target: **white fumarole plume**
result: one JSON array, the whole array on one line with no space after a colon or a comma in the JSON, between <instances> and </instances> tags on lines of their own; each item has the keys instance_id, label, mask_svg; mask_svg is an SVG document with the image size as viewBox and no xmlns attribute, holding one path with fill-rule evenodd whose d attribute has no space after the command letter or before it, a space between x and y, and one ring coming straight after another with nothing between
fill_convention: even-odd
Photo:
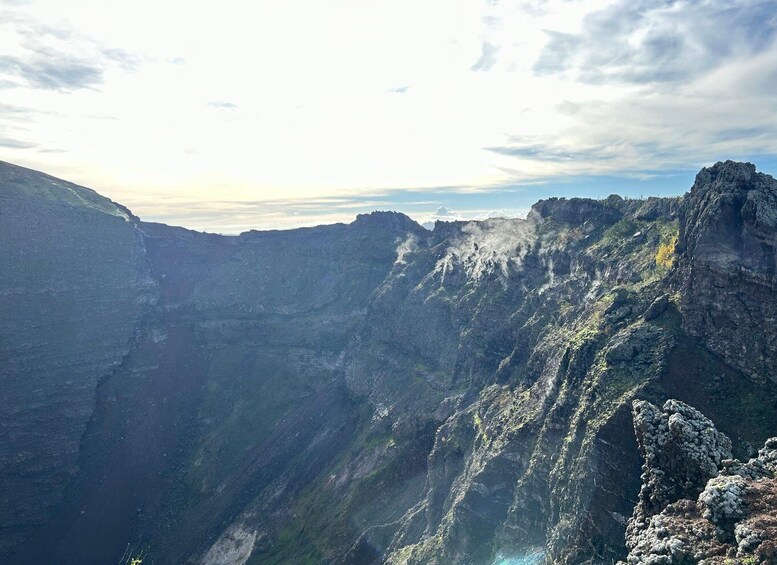
<instances>
[{"instance_id":1,"label":"white fumarole plume","mask_svg":"<svg viewBox=\"0 0 777 565\"><path fill-rule=\"evenodd\" d=\"M434 272L441 274L441 285L447 272L452 272L456 266L461 266L470 280L477 280L486 275L497 273L507 277L511 269L517 270L521 267L523 259L530 250L536 238L535 221L530 218L526 220L518 219L491 219L477 222L473 221L462 226L462 234L451 243L445 254L437 263Z\"/></svg>"},{"instance_id":2,"label":"white fumarole plume","mask_svg":"<svg viewBox=\"0 0 777 565\"><path fill-rule=\"evenodd\" d=\"M405 256L410 253L414 252L418 249L417 238L414 234L410 234L405 240L401 242L397 248L397 257L394 264L397 265L403 265L407 263Z\"/></svg>"}]
</instances>

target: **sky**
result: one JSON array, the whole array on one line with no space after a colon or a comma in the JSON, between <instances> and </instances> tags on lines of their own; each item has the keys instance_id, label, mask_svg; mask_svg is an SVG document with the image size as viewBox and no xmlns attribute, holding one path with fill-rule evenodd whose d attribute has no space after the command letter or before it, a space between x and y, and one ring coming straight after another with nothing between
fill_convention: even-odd
<instances>
[{"instance_id":1,"label":"sky","mask_svg":"<svg viewBox=\"0 0 777 565\"><path fill-rule=\"evenodd\" d=\"M777 174L777 1L647 0L380 0L236 1L0 0L0 158L85 185L131 208L140 218L222 233L349 221L358 213L379 209L403 211L420 221L523 215L537 199L553 196L643 196L683 194L700 168L726 158L755 162L760 170Z\"/></svg>"}]
</instances>

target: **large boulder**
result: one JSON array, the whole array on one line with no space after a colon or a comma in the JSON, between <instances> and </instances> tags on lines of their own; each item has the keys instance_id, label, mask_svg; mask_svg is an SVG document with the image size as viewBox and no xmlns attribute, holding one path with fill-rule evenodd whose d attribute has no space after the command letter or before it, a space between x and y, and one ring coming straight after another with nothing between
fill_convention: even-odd
<instances>
[{"instance_id":1,"label":"large boulder","mask_svg":"<svg viewBox=\"0 0 777 565\"><path fill-rule=\"evenodd\" d=\"M628 525L626 541L629 550L628 565L667 565L747 563L773 563L777 553L777 439L769 439L756 457L745 463L730 459L731 443L707 418L691 407L670 399L662 409L643 401L634 401L634 424L637 437L645 462L640 500Z\"/></svg>"}]
</instances>

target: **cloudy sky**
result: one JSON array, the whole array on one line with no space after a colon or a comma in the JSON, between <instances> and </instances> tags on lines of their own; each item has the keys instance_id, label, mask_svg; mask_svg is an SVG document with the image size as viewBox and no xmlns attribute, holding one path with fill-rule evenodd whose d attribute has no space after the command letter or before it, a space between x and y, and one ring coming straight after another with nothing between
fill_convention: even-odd
<instances>
[{"instance_id":1,"label":"cloudy sky","mask_svg":"<svg viewBox=\"0 0 777 565\"><path fill-rule=\"evenodd\" d=\"M723 158L747 159L767 172L777 173L777 1L565 0L346 0L185 2L177 0L67 0L0 0L0 158L86 185L127 205L143 218L221 232L344 221L363 211L394 208L419 219L521 214L538 198L557 195L656 195L684 193L698 168Z\"/></svg>"}]
</instances>

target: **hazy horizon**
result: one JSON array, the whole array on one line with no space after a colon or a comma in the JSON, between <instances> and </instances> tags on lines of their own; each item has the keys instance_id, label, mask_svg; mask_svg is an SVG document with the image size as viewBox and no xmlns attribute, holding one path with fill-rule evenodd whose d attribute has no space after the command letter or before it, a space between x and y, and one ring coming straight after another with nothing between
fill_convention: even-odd
<instances>
[{"instance_id":1,"label":"hazy horizon","mask_svg":"<svg viewBox=\"0 0 777 565\"><path fill-rule=\"evenodd\" d=\"M179 2L112 2L0 1L0 158L93 188L148 220L225 233L346 221L371 209L395 209L423 222L440 216L467 219L496 215L521 215L536 200L553 196L662 196L684 194L700 167L725 159L746 160L769 172L777 162L777 100L772 91L777 71L775 40L777 2L562 1L356 2L282 4L229 2L217 7Z\"/></svg>"}]
</instances>

